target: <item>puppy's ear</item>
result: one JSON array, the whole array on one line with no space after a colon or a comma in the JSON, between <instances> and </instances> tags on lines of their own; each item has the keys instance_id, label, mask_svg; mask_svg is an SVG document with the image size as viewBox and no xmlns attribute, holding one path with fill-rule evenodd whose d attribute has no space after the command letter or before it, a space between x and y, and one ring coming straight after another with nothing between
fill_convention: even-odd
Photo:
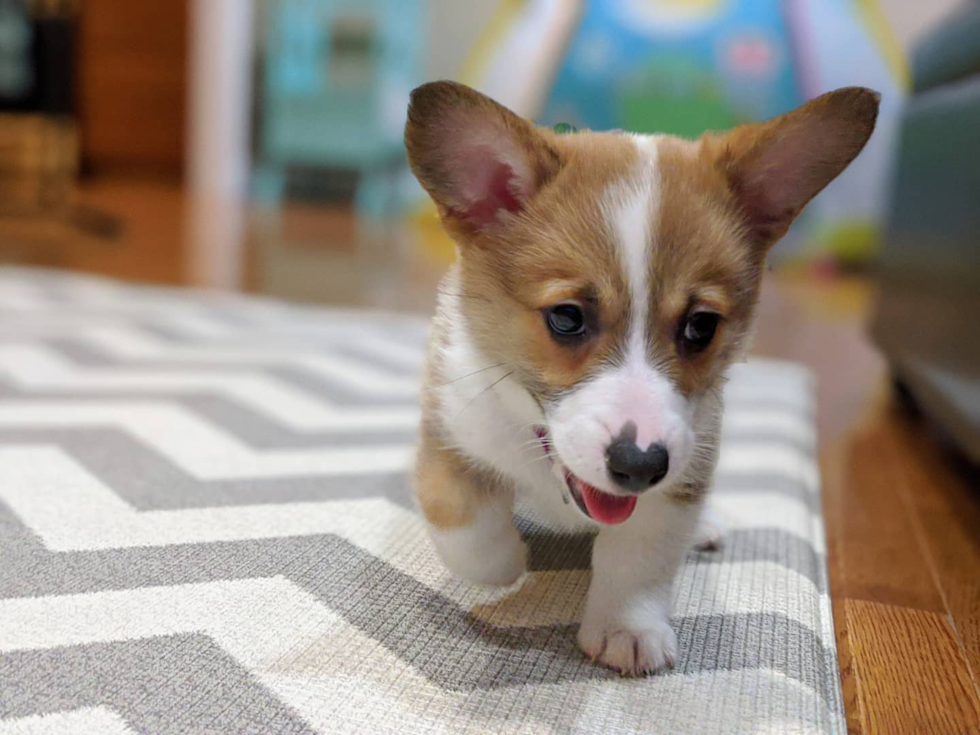
<instances>
[{"instance_id":1,"label":"puppy's ear","mask_svg":"<svg viewBox=\"0 0 980 735\"><path fill-rule=\"evenodd\" d=\"M412 171L437 205L446 224L471 232L491 227L522 210L536 193L560 168L560 158L544 131L487 97L464 85L442 80L420 86L412 92L405 134L405 144Z\"/></svg>"},{"instance_id":2,"label":"puppy's ear","mask_svg":"<svg viewBox=\"0 0 980 735\"><path fill-rule=\"evenodd\" d=\"M742 125L725 134L707 137L705 144L726 178L745 217L752 239L766 249L781 238L808 202L845 169L864 147L874 129L881 95L868 89L855 87L842 89L823 95L784 115L764 123Z\"/></svg>"}]
</instances>

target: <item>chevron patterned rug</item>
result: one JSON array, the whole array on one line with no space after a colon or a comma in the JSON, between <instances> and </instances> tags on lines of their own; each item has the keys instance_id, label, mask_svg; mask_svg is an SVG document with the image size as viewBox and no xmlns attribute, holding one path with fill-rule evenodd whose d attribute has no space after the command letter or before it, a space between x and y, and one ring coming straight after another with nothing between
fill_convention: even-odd
<instances>
[{"instance_id":1,"label":"chevron patterned rug","mask_svg":"<svg viewBox=\"0 0 980 735\"><path fill-rule=\"evenodd\" d=\"M455 581L443 571L425 537L405 484L418 415L416 396L426 328L424 319L367 312L314 309L237 296L130 286L76 276L6 269L0 280L0 733L479 733L492 732L825 733L845 730L829 601L809 374L790 364L754 361L733 371L715 503L731 527L721 552L690 554L678 585L675 619L681 654L674 671L642 680L626 680L590 664L576 649L574 634L588 580L590 537L562 536L525 520L533 571L518 589L491 592Z\"/></svg>"}]
</instances>

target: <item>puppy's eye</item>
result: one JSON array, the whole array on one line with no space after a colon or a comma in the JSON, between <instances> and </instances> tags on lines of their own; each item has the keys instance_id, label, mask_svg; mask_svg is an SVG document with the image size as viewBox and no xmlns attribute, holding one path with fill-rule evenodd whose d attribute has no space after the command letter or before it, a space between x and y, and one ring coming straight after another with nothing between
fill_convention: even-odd
<instances>
[{"instance_id":1,"label":"puppy's eye","mask_svg":"<svg viewBox=\"0 0 980 735\"><path fill-rule=\"evenodd\" d=\"M719 315L711 312L696 312L689 315L684 322L680 338L681 346L689 353L697 353L706 349L714 337L719 319Z\"/></svg>"},{"instance_id":2,"label":"puppy's eye","mask_svg":"<svg viewBox=\"0 0 980 735\"><path fill-rule=\"evenodd\" d=\"M557 337L566 339L584 336L586 331L585 316L581 307L575 304L566 303L552 307L545 312L547 324L552 334Z\"/></svg>"}]
</instances>

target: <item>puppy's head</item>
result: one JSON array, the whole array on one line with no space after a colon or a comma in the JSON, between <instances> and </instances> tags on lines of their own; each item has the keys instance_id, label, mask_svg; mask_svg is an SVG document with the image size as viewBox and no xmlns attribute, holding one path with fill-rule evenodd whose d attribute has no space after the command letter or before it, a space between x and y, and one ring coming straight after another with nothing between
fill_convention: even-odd
<instances>
[{"instance_id":1,"label":"puppy's head","mask_svg":"<svg viewBox=\"0 0 980 735\"><path fill-rule=\"evenodd\" d=\"M878 109L878 94L855 87L824 95L779 118L690 142L670 137L584 132L561 136L537 127L468 87L436 81L413 92L406 132L408 157L414 173L435 202L460 254L459 301L468 332L491 363L505 363L512 376L541 406L549 450L581 509L598 522L616 523L630 516L638 494L653 488L680 497L697 496L710 474L717 437L720 392L727 366L746 350L767 251L786 231L805 205L856 157L872 133Z\"/></svg>"}]
</instances>

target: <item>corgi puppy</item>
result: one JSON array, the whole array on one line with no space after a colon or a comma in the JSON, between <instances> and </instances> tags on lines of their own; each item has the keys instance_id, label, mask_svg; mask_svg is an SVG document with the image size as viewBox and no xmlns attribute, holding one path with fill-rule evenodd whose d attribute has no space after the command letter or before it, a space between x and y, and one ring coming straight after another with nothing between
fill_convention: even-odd
<instances>
[{"instance_id":1,"label":"corgi puppy","mask_svg":"<svg viewBox=\"0 0 980 735\"><path fill-rule=\"evenodd\" d=\"M859 154L875 127L880 95L864 88L847 88L821 96L779 118L690 141L668 136L583 131L562 134L537 126L466 86L446 81L422 85L412 92L405 137L410 168L436 204L444 226L457 245L458 259L443 281L428 352L415 490L436 550L450 572L478 584L511 585L526 571L526 549L511 517L516 492L559 523L595 529L591 582L577 641L587 656L626 675L644 675L674 663L677 644L670 622L673 579L697 532L717 460L726 369L747 352L767 252L807 204Z\"/></svg>"}]
</instances>

